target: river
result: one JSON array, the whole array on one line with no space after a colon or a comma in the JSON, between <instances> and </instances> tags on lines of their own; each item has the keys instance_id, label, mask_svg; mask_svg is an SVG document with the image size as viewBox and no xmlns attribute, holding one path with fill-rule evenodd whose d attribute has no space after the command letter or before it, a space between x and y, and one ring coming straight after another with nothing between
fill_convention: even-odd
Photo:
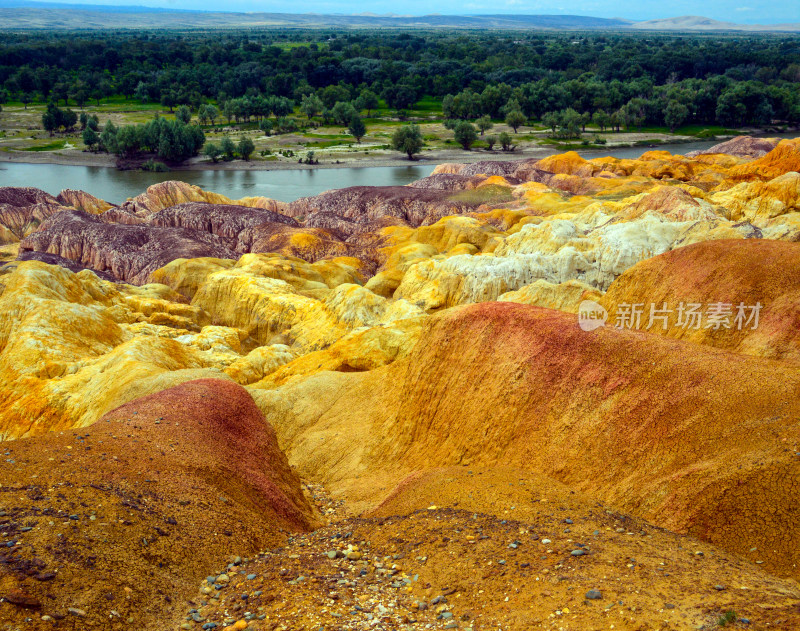
<instances>
[{"instance_id":1,"label":"river","mask_svg":"<svg viewBox=\"0 0 800 631\"><path fill-rule=\"evenodd\" d=\"M429 175L435 166L431 164L390 167L355 167L297 170L205 170L187 171L175 170L165 173L154 173L139 171L119 171L114 168L48 164L0 163L0 186L34 186L54 195L67 188L83 190L112 203L119 203L142 192L152 184L168 180L181 180L234 199L249 196L261 196L288 202L304 196L314 195L329 189L363 185L379 186L404 185ZM637 158L651 147L632 147L603 150L579 150L587 158L611 155L620 158ZM656 148L682 154L711 147L719 141L705 141L679 144L659 144Z\"/></svg>"},{"instance_id":2,"label":"river","mask_svg":"<svg viewBox=\"0 0 800 631\"><path fill-rule=\"evenodd\" d=\"M34 186L54 195L67 188L81 190L112 203L120 203L145 191L148 186L165 180L180 180L235 199L250 196L260 196L289 202L304 196L314 195L330 189L361 185L404 185L429 175L435 165L419 166L308 169L263 170L172 170L166 173L155 173L140 171L119 171L113 168L47 164L0 163L0 186Z\"/></svg>"}]
</instances>

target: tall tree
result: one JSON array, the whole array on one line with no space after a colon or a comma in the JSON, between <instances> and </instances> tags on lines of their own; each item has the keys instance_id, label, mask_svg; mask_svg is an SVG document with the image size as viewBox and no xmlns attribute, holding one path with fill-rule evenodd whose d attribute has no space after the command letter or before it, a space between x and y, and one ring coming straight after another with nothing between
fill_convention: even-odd
<instances>
[{"instance_id":1,"label":"tall tree","mask_svg":"<svg viewBox=\"0 0 800 631\"><path fill-rule=\"evenodd\" d=\"M685 105L674 100L671 100L668 104L664 112L664 119L671 132L684 123L688 117L689 111Z\"/></svg>"},{"instance_id":2,"label":"tall tree","mask_svg":"<svg viewBox=\"0 0 800 631\"><path fill-rule=\"evenodd\" d=\"M407 154L409 160L413 160L413 155L419 153L423 146L423 141L420 129L417 125L409 124L397 128L394 132L391 139L391 145L393 149Z\"/></svg>"},{"instance_id":3,"label":"tall tree","mask_svg":"<svg viewBox=\"0 0 800 631\"><path fill-rule=\"evenodd\" d=\"M542 124L551 130L552 135L555 136L557 130L560 124L560 116L558 112L548 112L543 115L542 120Z\"/></svg>"},{"instance_id":4,"label":"tall tree","mask_svg":"<svg viewBox=\"0 0 800 631\"><path fill-rule=\"evenodd\" d=\"M238 153L243 160L248 161L255 149L253 141L247 136L243 136L240 140L237 146Z\"/></svg>"},{"instance_id":5,"label":"tall tree","mask_svg":"<svg viewBox=\"0 0 800 631\"><path fill-rule=\"evenodd\" d=\"M367 88L361 92L359 97L362 108L367 110L367 116L370 117L373 110L377 109L379 105L379 100L377 94Z\"/></svg>"},{"instance_id":6,"label":"tall tree","mask_svg":"<svg viewBox=\"0 0 800 631\"><path fill-rule=\"evenodd\" d=\"M476 120L476 125L480 131L480 135L483 136L485 131L487 131L493 127L493 123L491 119L487 114Z\"/></svg>"},{"instance_id":7,"label":"tall tree","mask_svg":"<svg viewBox=\"0 0 800 631\"><path fill-rule=\"evenodd\" d=\"M513 128L515 134L519 127L526 123L527 119L525 115L519 110L514 110L508 112L505 119L506 124Z\"/></svg>"},{"instance_id":8,"label":"tall tree","mask_svg":"<svg viewBox=\"0 0 800 631\"><path fill-rule=\"evenodd\" d=\"M340 125L347 125L353 116L357 115L357 111L351 103L347 102L342 102L340 101L335 104L331 111L332 118Z\"/></svg>"},{"instance_id":9,"label":"tall tree","mask_svg":"<svg viewBox=\"0 0 800 631\"><path fill-rule=\"evenodd\" d=\"M356 140L360 144L362 138L366 133L366 128L361 118L358 114L354 114L350 121L348 131Z\"/></svg>"},{"instance_id":10,"label":"tall tree","mask_svg":"<svg viewBox=\"0 0 800 631\"><path fill-rule=\"evenodd\" d=\"M471 147L478 139L478 135L474 126L467 121L461 121L454 127L454 139L460 144L464 150L469 151Z\"/></svg>"},{"instance_id":11,"label":"tall tree","mask_svg":"<svg viewBox=\"0 0 800 631\"><path fill-rule=\"evenodd\" d=\"M58 114L57 113L58 108L52 103L48 103L47 107L42 116L42 127L52 136L59 126Z\"/></svg>"},{"instance_id":12,"label":"tall tree","mask_svg":"<svg viewBox=\"0 0 800 631\"><path fill-rule=\"evenodd\" d=\"M109 153L117 154L117 136L118 130L112 121L108 121L103 130L100 137L100 148Z\"/></svg>"},{"instance_id":13,"label":"tall tree","mask_svg":"<svg viewBox=\"0 0 800 631\"><path fill-rule=\"evenodd\" d=\"M90 127L86 127L83 132L82 137L83 142L86 147L91 151L95 151L100 143L100 137L96 131Z\"/></svg>"},{"instance_id":14,"label":"tall tree","mask_svg":"<svg viewBox=\"0 0 800 631\"><path fill-rule=\"evenodd\" d=\"M184 124L189 124L192 115L191 111L189 107L185 105L182 105L177 108L175 118Z\"/></svg>"},{"instance_id":15,"label":"tall tree","mask_svg":"<svg viewBox=\"0 0 800 631\"><path fill-rule=\"evenodd\" d=\"M309 120L310 120L322 111L324 107L322 100L314 94L303 97L300 106L301 112L306 115Z\"/></svg>"}]
</instances>

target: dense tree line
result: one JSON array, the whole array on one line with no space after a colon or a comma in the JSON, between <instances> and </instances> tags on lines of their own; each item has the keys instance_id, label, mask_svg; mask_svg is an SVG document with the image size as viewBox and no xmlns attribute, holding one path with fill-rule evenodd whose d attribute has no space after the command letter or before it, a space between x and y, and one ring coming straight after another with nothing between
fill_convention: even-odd
<instances>
[{"instance_id":1,"label":"dense tree line","mask_svg":"<svg viewBox=\"0 0 800 631\"><path fill-rule=\"evenodd\" d=\"M61 130L67 131L71 131L78 122L79 118L75 112L69 109L63 109L59 108L51 101L48 105L42 117L42 126L52 136L54 132Z\"/></svg>"},{"instance_id":2,"label":"dense tree line","mask_svg":"<svg viewBox=\"0 0 800 631\"><path fill-rule=\"evenodd\" d=\"M255 149L253 141L244 135L236 145L230 137L225 136L219 144L208 142L203 149L203 153L215 163L221 158L226 161L233 160L237 155L244 160L249 160Z\"/></svg>"},{"instance_id":3,"label":"dense tree line","mask_svg":"<svg viewBox=\"0 0 800 631\"><path fill-rule=\"evenodd\" d=\"M800 120L800 36L610 34L362 31L341 32L264 30L241 32L115 32L102 35L45 33L6 34L0 48L0 100L74 102L78 107L116 95L159 103L167 107L215 108L209 121L263 119L268 116L285 117L297 105L308 118L320 115L348 126L354 113L376 109L379 98L396 111L412 108L424 95L440 99L447 118L466 120L508 117L541 120L545 115L573 110L592 123L596 114L612 128L612 116L622 125L658 124L673 127L686 123L738 125Z\"/></svg>"},{"instance_id":4,"label":"dense tree line","mask_svg":"<svg viewBox=\"0 0 800 631\"><path fill-rule=\"evenodd\" d=\"M199 154L205 142L205 134L199 126L188 124L178 119L173 120L157 117L145 124L116 127L111 121L107 122L95 143L99 149L123 158L135 158L145 154L154 154L160 159L172 162L179 162Z\"/></svg>"}]
</instances>

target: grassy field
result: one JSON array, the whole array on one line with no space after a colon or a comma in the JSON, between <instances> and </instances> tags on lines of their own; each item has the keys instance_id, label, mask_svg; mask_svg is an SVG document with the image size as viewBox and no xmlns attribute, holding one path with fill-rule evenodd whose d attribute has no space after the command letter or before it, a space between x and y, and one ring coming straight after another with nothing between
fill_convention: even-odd
<instances>
[{"instance_id":1,"label":"grassy field","mask_svg":"<svg viewBox=\"0 0 800 631\"><path fill-rule=\"evenodd\" d=\"M39 152L42 151L53 151L60 150L66 148L67 144L67 140L58 140L45 144L37 145L25 148L24 150L27 151Z\"/></svg>"},{"instance_id":2,"label":"grassy field","mask_svg":"<svg viewBox=\"0 0 800 631\"><path fill-rule=\"evenodd\" d=\"M218 142L226 135L236 140L246 135L255 142L254 160L295 162L313 150L315 159L326 162L349 161L393 154L388 148L391 136L397 127L412 122L420 126L425 142L424 151L461 150L453 138L453 133L443 126L440 100L424 96L409 113L406 120L400 120L383 102L364 121L368 132L359 144L341 125L324 125L316 118L311 126L297 110L294 115L300 128L295 132L266 136L255 121L237 123L219 119L215 125L203 125L208 142ZM518 148L547 147L566 149L636 144L652 144L735 133L735 131L717 127L685 126L670 134L668 128L651 127L619 133L602 132L589 126L580 139L572 141L555 140L548 137L548 130L538 124L521 127L516 135L503 121L497 120L494 125L473 147L473 152L486 149L485 137L505 131L511 133ZM84 149L80 131L60 133L52 137L42 129L41 120L44 104L7 103L0 114L0 151L61 152ZM88 103L81 109L71 102L70 107L79 113L97 114L102 126L112 120L116 125L141 124L157 115L174 119L174 112L157 103L143 103L117 96L102 101L99 106L96 102ZM594 144L597 138L605 139L605 144Z\"/></svg>"}]
</instances>

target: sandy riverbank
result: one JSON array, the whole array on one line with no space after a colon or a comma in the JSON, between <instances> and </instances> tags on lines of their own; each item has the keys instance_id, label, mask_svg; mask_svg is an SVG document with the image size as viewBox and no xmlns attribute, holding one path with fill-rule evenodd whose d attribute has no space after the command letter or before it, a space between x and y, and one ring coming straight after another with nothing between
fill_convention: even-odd
<instances>
[{"instance_id":1,"label":"sandy riverbank","mask_svg":"<svg viewBox=\"0 0 800 631\"><path fill-rule=\"evenodd\" d=\"M648 134L624 132L617 135L617 141L601 146L554 147L545 145L525 144L512 152L477 150L465 151L457 148L427 150L415 156L413 161L394 151L376 151L369 155L329 154L318 152L319 163L311 165L300 163L297 158L287 158L266 160L257 156L248 161L238 160L214 163L204 156L198 156L172 168L176 171L258 171L311 170L341 168L422 166L446 163L470 163L482 161L495 161L537 159L575 149L595 156L601 156L616 150L629 148L650 140L652 145L642 147L643 151L699 141L689 136L670 136L663 134ZM75 149L40 152L6 149L0 152L0 162L6 162L116 168L116 156L100 153L93 153ZM726 135L706 142L718 142L733 137Z\"/></svg>"},{"instance_id":2,"label":"sandy riverbank","mask_svg":"<svg viewBox=\"0 0 800 631\"><path fill-rule=\"evenodd\" d=\"M115 157L105 154L96 154L75 150L64 150L56 152L35 152L11 150L0 151L0 162L9 162L35 164L50 164L97 167L115 167Z\"/></svg>"},{"instance_id":3,"label":"sandy riverbank","mask_svg":"<svg viewBox=\"0 0 800 631\"><path fill-rule=\"evenodd\" d=\"M341 157L321 160L319 164L309 165L299 163L295 160L269 161L255 158L248 161L237 160L213 163L202 157L195 158L173 168L177 170L195 170L224 171L230 170L251 171L296 170L363 167L392 167L432 165L448 162L467 163L487 161L516 160L530 158L541 158L558 152L558 150L546 147L521 149L511 152L475 150L471 151L455 150L431 151L418 155L411 161L397 153L389 153L367 157ZM86 152L78 150L65 150L53 152L32 152L11 150L0 152L0 162L14 162L34 164L50 164L115 168L116 158L107 154Z\"/></svg>"}]
</instances>

